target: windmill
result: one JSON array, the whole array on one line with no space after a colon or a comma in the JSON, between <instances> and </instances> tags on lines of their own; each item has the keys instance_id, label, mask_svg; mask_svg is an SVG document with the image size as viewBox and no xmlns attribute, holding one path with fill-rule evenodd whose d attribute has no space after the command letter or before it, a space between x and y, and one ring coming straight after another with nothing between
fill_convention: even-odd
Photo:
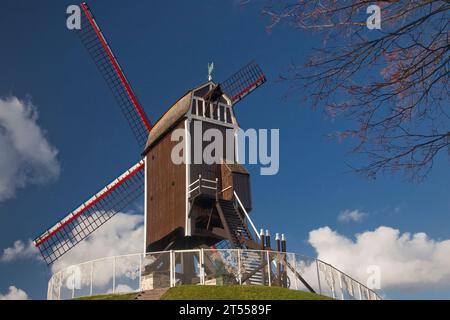
<instances>
[{"instance_id":1,"label":"windmill","mask_svg":"<svg viewBox=\"0 0 450 320\"><path fill-rule=\"evenodd\" d=\"M94 232L121 210L144 194L145 200L146 251L186 247L216 246L225 241L232 247L255 246L245 219L245 214L251 210L249 174L241 164L224 162L220 164L208 165L187 164L176 165L168 161L171 129L181 128L187 131L193 130L194 124L200 122L207 126L222 130L229 128L237 130L238 126L233 110L234 106L258 87L266 82L266 77L257 64L251 62L228 79L219 84L214 83L210 77L207 83L189 91L170 108L153 127L146 115L122 69L87 4L81 3L81 29L76 31L82 43L86 48L112 92L136 139L142 155L138 162L80 206L62 219L34 240L34 245L38 247L45 261L50 265ZM243 199L237 198L238 192Z\"/></svg>"}]
</instances>

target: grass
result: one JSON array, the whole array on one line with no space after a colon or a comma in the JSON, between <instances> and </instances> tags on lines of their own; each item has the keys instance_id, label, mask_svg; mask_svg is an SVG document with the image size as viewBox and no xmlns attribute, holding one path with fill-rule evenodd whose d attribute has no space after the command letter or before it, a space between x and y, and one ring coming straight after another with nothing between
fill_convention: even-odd
<instances>
[{"instance_id":1,"label":"grass","mask_svg":"<svg viewBox=\"0 0 450 320\"><path fill-rule=\"evenodd\" d=\"M136 293L131 293L127 294L116 294L100 295L94 296L82 297L74 299L75 300L134 300L138 294Z\"/></svg>"},{"instance_id":2,"label":"grass","mask_svg":"<svg viewBox=\"0 0 450 320\"><path fill-rule=\"evenodd\" d=\"M210 286L184 285L169 289L161 298L161 300L332 300L331 298L311 293L283 288L277 287L251 286L246 285L244 286L233 285L223 286ZM101 295L89 297L81 297L74 300L131 300L136 299L137 293L131 293L129 294L117 294Z\"/></svg>"},{"instance_id":3,"label":"grass","mask_svg":"<svg viewBox=\"0 0 450 320\"><path fill-rule=\"evenodd\" d=\"M277 287L249 286L204 286L186 285L169 289L161 298L161 300L331 300L331 298L326 297L311 293Z\"/></svg>"}]
</instances>

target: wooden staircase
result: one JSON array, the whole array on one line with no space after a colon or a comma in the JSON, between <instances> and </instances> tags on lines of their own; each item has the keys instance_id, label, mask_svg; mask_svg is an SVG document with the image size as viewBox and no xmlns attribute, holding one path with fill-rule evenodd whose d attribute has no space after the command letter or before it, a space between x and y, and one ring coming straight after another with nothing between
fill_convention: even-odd
<instances>
[{"instance_id":1,"label":"wooden staircase","mask_svg":"<svg viewBox=\"0 0 450 320\"><path fill-rule=\"evenodd\" d=\"M217 202L217 209L218 211L225 229L229 235L229 241L232 247L236 249L255 249L254 244L255 246L252 236L245 223L239 210L235 205L234 201L219 199ZM260 268L262 262L259 252L245 251L245 254L242 255L241 266L245 273L251 274L256 269ZM252 275L246 282L252 285L264 285L264 275L262 269ZM249 248L249 244L253 244L252 248Z\"/></svg>"},{"instance_id":2,"label":"wooden staircase","mask_svg":"<svg viewBox=\"0 0 450 320\"><path fill-rule=\"evenodd\" d=\"M262 263L261 254L256 251L243 251L241 258L241 264L244 271L244 276L253 272L258 269L258 271L251 276L246 282L247 284L254 285L264 285L265 283L264 274L267 267L261 269Z\"/></svg>"},{"instance_id":3,"label":"wooden staircase","mask_svg":"<svg viewBox=\"0 0 450 320\"><path fill-rule=\"evenodd\" d=\"M216 206L225 229L229 235L231 244L233 248L241 249L245 249L245 242L250 240L251 241L253 240L251 235L246 225L243 220L239 211L235 206L233 201L220 199L217 202Z\"/></svg>"}]
</instances>

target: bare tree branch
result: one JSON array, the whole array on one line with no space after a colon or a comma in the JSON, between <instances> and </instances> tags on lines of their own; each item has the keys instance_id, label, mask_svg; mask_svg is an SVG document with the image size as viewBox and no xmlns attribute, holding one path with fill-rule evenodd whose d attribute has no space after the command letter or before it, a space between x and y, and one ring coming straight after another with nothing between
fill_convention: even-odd
<instances>
[{"instance_id":1,"label":"bare tree branch","mask_svg":"<svg viewBox=\"0 0 450 320\"><path fill-rule=\"evenodd\" d=\"M269 30L284 24L308 32L314 32L323 37L323 46L314 50L309 60L305 64L292 66L281 78L291 84L290 94L306 93L305 99L315 108L323 108L331 117L342 116L351 120L354 126L332 135L339 138L353 137L358 141L351 152L366 155L367 163L354 170L373 178L383 171L401 171L413 180L423 180L429 173L438 154L445 152L450 156L449 79L450 53L450 0L375 1L382 9L382 31L369 30L366 26L366 9L374 1L362 0L316 0L268 1L263 11L270 19Z\"/></svg>"}]
</instances>

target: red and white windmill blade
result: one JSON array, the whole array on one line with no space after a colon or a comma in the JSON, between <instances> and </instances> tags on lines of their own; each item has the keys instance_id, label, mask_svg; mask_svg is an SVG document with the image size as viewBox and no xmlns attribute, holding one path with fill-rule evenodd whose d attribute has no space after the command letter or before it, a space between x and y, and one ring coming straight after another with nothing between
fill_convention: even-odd
<instances>
[{"instance_id":1,"label":"red and white windmill blade","mask_svg":"<svg viewBox=\"0 0 450 320\"><path fill-rule=\"evenodd\" d=\"M140 161L111 183L34 240L34 245L38 247L45 261L50 264L58 259L104 224L116 214L142 195L144 191L144 159ZM132 89L132 88L89 8L86 3L80 4L81 12L81 29L76 31L81 41L88 51L113 94L137 140L142 151L145 146L152 126ZM251 62L220 85L221 90L229 96L234 105L255 89L266 82L266 78L257 64Z\"/></svg>"}]
</instances>

